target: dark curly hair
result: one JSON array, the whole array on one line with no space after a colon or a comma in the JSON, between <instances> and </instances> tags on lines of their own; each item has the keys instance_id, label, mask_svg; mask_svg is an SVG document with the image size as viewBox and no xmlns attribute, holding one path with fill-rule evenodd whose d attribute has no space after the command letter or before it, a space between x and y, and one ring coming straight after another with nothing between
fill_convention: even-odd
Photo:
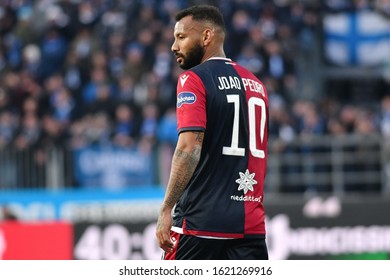
<instances>
[{"instance_id":1,"label":"dark curly hair","mask_svg":"<svg viewBox=\"0 0 390 280\"><path fill-rule=\"evenodd\" d=\"M183 10L177 13L174 20L178 21L187 16L192 16L192 19L196 21L207 21L220 28L224 33L225 31L225 25L223 17L221 13L218 9L217 7L209 5L196 5Z\"/></svg>"}]
</instances>

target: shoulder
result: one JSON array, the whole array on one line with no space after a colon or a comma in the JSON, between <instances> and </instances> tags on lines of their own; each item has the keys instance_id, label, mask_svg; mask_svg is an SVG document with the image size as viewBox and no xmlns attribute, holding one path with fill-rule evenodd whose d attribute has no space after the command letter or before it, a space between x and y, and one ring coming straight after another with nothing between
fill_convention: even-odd
<instances>
[{"instance_id":1,"label":"shoulder","mask_svg":"<svg viewBox=\"0 0 390 280\"><path fill-rule=\"evenodd\" d=\"M204 93L205 89L203 78L200 77L203 76L199 73L197 73L191 69L186 71L181 74L178 78L177 86L177 90L178 94L182 93L183 92L200 93Z\"/></svg>"}]
</instances>

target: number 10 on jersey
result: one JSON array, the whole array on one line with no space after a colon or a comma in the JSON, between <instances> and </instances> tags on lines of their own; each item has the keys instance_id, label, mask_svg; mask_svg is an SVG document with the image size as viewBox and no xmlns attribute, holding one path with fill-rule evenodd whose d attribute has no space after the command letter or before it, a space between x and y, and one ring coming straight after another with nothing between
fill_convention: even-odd
<instances>
[{"instance_id":1,"label":"number 10 on jersey","mask_svg":"<svg viewBox=\"0 0 390 280\"><path fill-rule=\"evenodd\" d=\"M265 158L265 154L264 150L257 149L256 140L256 136L259 128L260 136L260 141L263 142L265 133L266 123L266 105L263 99L256 97L250 97L248 101L248 109L249 131L249 148L252 156L259 158ZM233 103L234 107L234 113L232 134L231 145L228 147L224 146L222 152L224 155L241 156L245 156L245 148L239 147L239 135L240 101L240 97L237 93L233 95L227 95L227 103ZM259 127L256 127L256 107L259 107L261 111L260 118L260 123Z\"/></svg>"}]
</instances>

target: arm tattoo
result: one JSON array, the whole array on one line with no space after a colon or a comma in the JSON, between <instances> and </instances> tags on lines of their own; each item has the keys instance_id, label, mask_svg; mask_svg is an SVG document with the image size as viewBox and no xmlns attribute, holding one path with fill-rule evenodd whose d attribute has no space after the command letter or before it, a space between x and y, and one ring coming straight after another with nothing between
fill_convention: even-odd
<instances>
[{"instance_id":1,"label":"arm tattoo","mask_svg":"<svg viewBox=\"0 0 390 280\"><path fill-rule=\"evenodd\" d=\"M199 161L201 152L201 146L196 144L191 152L186 152L182 150L177 149L174 154L170 178L167 189L167 194L165 200L165 205L169 207L173 207L182 194L194 172L197 165ZM202 136L198 135L197 142L201 142L202 140Z\"/></svg>"},{"instance_id":2,"label":"arm tattoo","mask_svg":"<svg viewBox=\"0 0 390 280\"><path fill-rule=\"evenodd\" d=\"M192 133L197 135L195 141L196 139L196 142L202 143L203 141L203 136L204 134L200 132L194 132Z\"/></svg>"}]
</instances>

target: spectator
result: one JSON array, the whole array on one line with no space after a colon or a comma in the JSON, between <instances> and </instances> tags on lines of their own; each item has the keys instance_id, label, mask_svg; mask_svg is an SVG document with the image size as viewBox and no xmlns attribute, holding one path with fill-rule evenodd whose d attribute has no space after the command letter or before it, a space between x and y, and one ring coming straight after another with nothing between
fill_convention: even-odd
<instances>
[{"instance_id":1,"label":"spectator","mask_svg":"<svg viewBox=\"0 0 390 280\"><path fill-rule=\"evenodd\" d=\"M54 119L59 123L57 124L61 127L66 127L73 121L75 114L76 105L74 100L69 91L64 87L59 90L59 92L51 99L51 103Z\"/></svg>"},{"instance_id":2,"label":"spectator","mask_svg":"<svg viewBox=\"0 0 390 280\"><path fill-rule=\"evenodd\" d=\"M286 56L282 52L282 50L279 42L275 40L269 40L265 45L265 73L278 82L278 88L280 88L283 95L287 97L287 90L291 88L291 85L294 85L294 79L295 81L294 72L294 66L292 61Z\"/></svg>"},{"instance_id":3,"label":"spectator","mask_svg":"<svg viewBox=\"0 0 390 280\"><path fill-rule=\"evenodd\" d=\"M117 96L118 101L123 102L134 103L134 89L135 83L133 78L129 76L125 75L121 75L118 79L118 98Z\"/></svg>"},{"instance_id":4,"label":"spectator","mask_svg":"<svg viewBox=\"0 0 390 280\"><path fill-rule=\"evenodd\" d=\"M156 141L158 126L158 121L159 113L157 105L153 103L149 103L145 105L142 111L142 121L140 131L140 136L141 138L145 138L152 142Z\"/></svg>"},{"instance_id":5,"label":"spectator","mask_svg":"<svg viewBox=\"0 0 390 280\"><path fill-rule=\"evenodd\" d=\"M54 73L59 73L63 64L65 60L67 49L67 44L66 40L62 34L55 28L49 28L45 33L43 38L40 43L41 45L42 53L41 76L42 81Z\"/></svg>"},{"instance_id":6,"label":"spectator","mask_svg":"<svg viewBox=\"0 0 390 280\"><path fill-rule=\"evenodd\" d=\"M18 125L18 120L11 112L7 111L0 111L0 150L10 145L12 142L15 136Z\"/></svg>"},{"instance_id":7,"label":"spectator","mask_svg":"<svg viewBox=\"0 0 390 280\"><path fill-rule=\"evenodd\" d=\"M241 54L237 57L236 61L241 65L246 68L257 76L259 77L262 75L264 68L264 62L263 58L257 51L254 45L250 44L245 44L242 49Z\"/></svg>"},{"instance_id":8,"label":"spectator","mask_svg":"<svg viewBox=\"0 0 390 280\"><path fill-rule=\"evenodd\" d=\"M158 127L157 136L158 141L161 143L166 143L172 145L172 147L175 147L178 138L177 131L176 118L175 107L170 107L172 108L168 108L164 115L162 117L160 123Z\"/></svg>"},{"instance_id":9,"label":"spectator","mask_svg":"<svg viewBox=\"0 0 390 280\"><path fill-rule=\"evenodd\" d=\"M106 146L110 144L110 138L111 132L110 119L108 115L104 112L96 112L98 113L88 115L84 118L85 124L85 134L88 140L89 144Z\"/></svg>"},{"instance_id":10,"label":"spectator","mask_svg":"<svg viewBox=\"0 0 390 280\"><path fill-rule=\"evenodd\" d=\"M85 108L89 108L87 107L92 104L98 100L99 91L104 90L108 91L109 95L113 94L112 89L113 89L113 85L110 81L107 71L105 68L97 67L97 66L92 69L90 81L85 85L82 91L82 98Z\"/></svg>"},{"instance_id":11,"label":"spectator","mask_svg":"<svg viewBox=\"0 0 390 280\"><path fill-rule=\"evenodd\" d=\"M27 45L23 50L22 57L22 61L23 67L34 79L38 79L41 75L40 73L41 69L41 54L40 50L37 45L32 44L31 45Z\"/></svg>"},{"instance_id":12,"label":"spectator","mask_svg":"<svg viewBox=\"0 0 390 280\"><path fill-rule=\"evenodd\" d=\"M127 48L126 52L126 56L124 68L124 75L129 76L137 82L139 82L146 71L147 69L147 65L145 65L144 61L143 61L145 57L143 48L140 44L136 43L131 43Z\"/></svg>"},{"instance_id":13,"label":"spectator","mask_svg":"<svg viewBox=\"0 0 390 280\"><path fill-rule=\"evenodd\" d=\"M113 96L114 96L113 88L111 87L107 84L101 84L96 87L96 99L92 102L86 107L86 113L97 113L102 112L108 115L108 116L112 116L114 112L114 107L115 103L112 97Z\"/></svg>"},{"instance_id":14,"label":"spectator","mask_svg":"<svg viewBox=\"0 0 390 280\"><path fill-rule=\"evenodd\" d=\"M75 51L70 50L67 55L66 60L61 72L64 79L64 84L67 88L73 92L73 97L76 98L76 101L79 105L82 101L80 94L81 90L87 78L85 66L82 65L83 60L81 59Z\"/></svg>"},{"instance_id":15,"label":"spectator","mask_svg":"<svg viewBox=\"0 0 390 280\"><path fill-rule=\"evenodd\" d=\"M31 114L27 114L22 118L22 122L21 127L17 134L15 141L15 146L16 144L17 149L22 150L30 149L31 148L38 144L38 141L40 137L41 131L41 127L40 125L38 116L35 114L29 113Z\"/></svg>"},{"instance_id":16,"label":"spectator","mask_svg":"<svg viewBox=\"0 0 390 280\"><path fill-rule=\"evenodd\" d=\"M42 132L40 136L39 142L38 144L40 149L42 150L53 147L62 147L65 145L65 141L66 137L67 137L66 132L64 125L60 123L57 119L52 116L48 114L42 117Z\"/></svg>"},{"instance_id":17,"label":"spectator","mask_svg":"<svg viewBox=\"0 0 390 280\"><path fill-rule=\"evenodd\" d=\"M133 109L129 106L123 103L119 104L115 110L115 121L113 135L113 144L123 147L129 147L134 146L136 141L137 135L137 122L134 113Z\"/></svg>"}]
</instances>

